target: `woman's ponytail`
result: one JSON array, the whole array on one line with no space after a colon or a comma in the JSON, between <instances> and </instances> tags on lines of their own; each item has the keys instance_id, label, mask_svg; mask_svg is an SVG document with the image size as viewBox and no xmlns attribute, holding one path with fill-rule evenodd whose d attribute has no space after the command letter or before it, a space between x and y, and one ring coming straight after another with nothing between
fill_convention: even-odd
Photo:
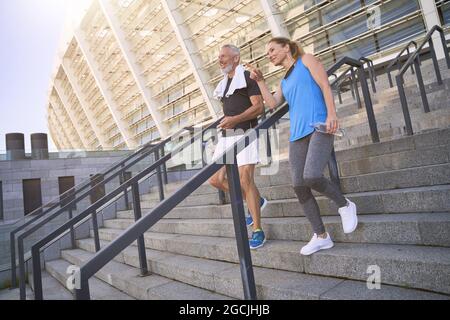
<instances>
[{"instance_id":1,"label":"woman's ponytail","mask_svg":"<svg viewBox=\"0 0 450 320\"><path fill-rule=\"evenodd\" d=\"M290 49L290 52L293 58L296 60L300 57L302 57L305 53L302 47L297 44L297 42L296 42L284 37L273 37L269 42L269 43L274 42L281 45L285 46L288 45Z\"/></svg>"}]
</instances>

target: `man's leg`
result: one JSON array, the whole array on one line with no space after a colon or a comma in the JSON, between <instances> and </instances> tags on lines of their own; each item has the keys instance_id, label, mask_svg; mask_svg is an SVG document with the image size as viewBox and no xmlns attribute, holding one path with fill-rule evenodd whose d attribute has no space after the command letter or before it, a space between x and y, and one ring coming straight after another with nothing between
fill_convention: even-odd
<instances>
[{"instance_id":1,"label":"man's leg","mask_svg":"<svg viewBox=\"0 0 450 320\"><path fill-rule=\"evenodd\" d=\"M208 181L212 186L225 192L228 192L229 188L228 183L228 181L226 177L226 166L224 166L213 175Z\"/></svg>"},{"instance_id":2,"label":"man's leg","mask_svg":"<svg viewBox=\"0 0 450 320\"><path fill-rule=\"evenodd\" d=\"M254 222L253 226L253 230L261 229L261 222L260 199L260 194L258 190L254 181L255 164L251 164L247 165L239 166L239 171L241 187L243 195Z\"/></svg>"}]
</instances>

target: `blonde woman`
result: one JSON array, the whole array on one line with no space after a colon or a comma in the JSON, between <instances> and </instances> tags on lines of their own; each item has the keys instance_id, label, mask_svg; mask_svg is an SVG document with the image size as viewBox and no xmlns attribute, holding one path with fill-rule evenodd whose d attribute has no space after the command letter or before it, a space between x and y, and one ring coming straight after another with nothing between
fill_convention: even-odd
<instances>
[{"instance_id":1,"label":"blonde woman","mask_svg":"<svg viewBox=\"0 0 450 320\"><path fill-rule=\"evenodd\" d=\"M272 95L264 79L262 72L250 65L246 65L250 70L252 79L256 80L266 104L272 109L285 101L289 103L290 130L289 158L293 187L305 214L312 226L314 234L310 242L299 251L303 255L310 255L320 250L332 248L334 244L329 234L327 233L320 215L320 210L311 190L316 190L334 201L339 207L338 211L341 217L344 233L351 233L356 229L358 221L355 204L343 196L338 186L324 177L323 172L330 158L334 142L334 134L339 128L339 124L333 97L327 74L321 62L311 54L307 54L294 42L282 37L277 37L270 40L267 46L267 54L270 62L276 66L283 66L286 72L275 94ZM327 129L326 133L316 131L312 124L325 121Z\"/></svg>"}]
</instances>

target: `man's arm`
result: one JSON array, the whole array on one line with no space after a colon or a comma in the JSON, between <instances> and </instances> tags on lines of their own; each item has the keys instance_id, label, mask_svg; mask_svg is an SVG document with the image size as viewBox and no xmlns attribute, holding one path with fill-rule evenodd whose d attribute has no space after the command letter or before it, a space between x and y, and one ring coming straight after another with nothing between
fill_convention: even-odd
<instances>
[{"instance_id":1,"label":"man's arm","mask_svg":"<svg viewBox=\"0 0 450 320\"><path fill-rule=\"evenodd\" d=\"M252 104L246 111L238 115L225 117L218 126L219 128L228 129L233 129L240 123L250 120L254 119L260 115L264 112L264 107L263 100L261 95L253 95L255 96L250 96L250 100Z\"/></svg>"}]
</instances>

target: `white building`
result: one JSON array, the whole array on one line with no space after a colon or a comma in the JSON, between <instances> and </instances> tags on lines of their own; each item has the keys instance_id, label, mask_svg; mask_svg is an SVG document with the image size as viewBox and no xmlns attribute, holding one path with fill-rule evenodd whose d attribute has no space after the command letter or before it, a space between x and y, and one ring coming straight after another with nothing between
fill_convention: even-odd
<instances>
[{"instance_id":1,"label":"white building","mask_svg":"<svg viewBox=\"0 0 450 320\"><path fill-rule=\"evenodd\" d=\"M260 66L273 85L281 78L281 69L270 66L265 55L265 45L272 36L284 35L299 42L307 52L317 54L328 68L343 56L359 57L364 56L380 61L410 40L423 37L428 29L437 23L446 24L450 23L450 3L438 0L350 0L323 1L319 0L246 0L242 1L222 0L93 0L68 33L51 82L47 107L49 131L58 150L77 149L89 150L108 149L132 149L144 143L166 137L186 126L215 118L221 114L221 105L212 98L212 90L222 77L216 61L220 45L232 43L241 47L243 60Z\"/></svg>"}]
</instances>

